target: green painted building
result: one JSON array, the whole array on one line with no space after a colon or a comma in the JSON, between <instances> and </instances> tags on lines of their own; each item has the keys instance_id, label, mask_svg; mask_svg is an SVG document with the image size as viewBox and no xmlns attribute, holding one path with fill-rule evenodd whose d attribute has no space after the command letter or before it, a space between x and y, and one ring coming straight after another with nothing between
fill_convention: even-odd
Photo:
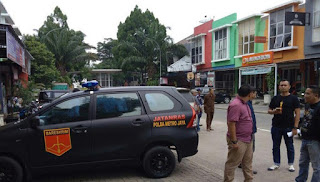
<instances>
[{"instance_id":1,"label":"green painted building","mask_svg":"<svg viewBox=\"0 0 320 182\"><path fill-rule=\"evenodd\" d=\"M236 36L237 26L238 25L231 23L237 21L237 14L236 13L229 15L218 20L213 21L212 28L209 32L211 32L213 37L212 54L212 67L214 71L215 75L215 82L214 86L216 90L221 91L227 92L231 94L236 92L237 87L234 81L236 77L235 64L235 57L234 59L235 53Z\"/></svg>"},{"instance_id":2,"label":"green painted building","mask_svg":"<svg viewBox=\"0 0 320 182\"><path fill-rule=\"evenodd\" d=\"M239 86L243 84L248 84L252 86L261 91L264 91L266 86L265 84L265 77L266 73L270 72L273 64L271 64L272 60L272 53L265 53L264 48L266 25L265 18L262 18L263 15L259 14L256 14L243 18L233 22L236 27L236 35L237 37L234 44L235 52L234 60L235 62L235 67L237 74L235 81L235 85ZM271 59L260 60L259 58L262 56L271 56ZM250 64L246 64L246 60L250 60ZM238 83L241 82L241 84Z\"/></svg>"}]
</instances>

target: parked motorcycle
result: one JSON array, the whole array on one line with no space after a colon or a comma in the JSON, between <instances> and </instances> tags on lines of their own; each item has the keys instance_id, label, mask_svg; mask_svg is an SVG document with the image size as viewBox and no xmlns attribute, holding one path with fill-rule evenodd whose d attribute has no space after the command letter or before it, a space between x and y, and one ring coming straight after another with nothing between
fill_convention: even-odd
<instances>
[{"instance_id":1,"label":"parked motorcycle","mask_svg":"<svg viewBox=\"0 0 320 182\"><path fill-rule=\"evenodd\" d=\"M38 100L34 101L32 101L29 105L25 107L20 110L19 115L20 119L23 119L29 116L30 115L31 115L38 111L41 107L39 104Z\"/></svg>"}]
</instances>

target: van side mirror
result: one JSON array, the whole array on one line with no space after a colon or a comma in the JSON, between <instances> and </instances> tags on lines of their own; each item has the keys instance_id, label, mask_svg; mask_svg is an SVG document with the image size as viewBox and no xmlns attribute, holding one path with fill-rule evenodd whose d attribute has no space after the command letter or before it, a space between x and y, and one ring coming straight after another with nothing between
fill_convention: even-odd
<instances>
[{"instance_id":1,"label":"van side mirror","mask_svg":"<svg viewBox=\"0 0 320 182\"><path fill-rule=\"evenodd\" d=\"M31 128L36 129L34 128L38 128L36 127L40 125L40 120L39 116L36 116L31 119L31 123L29 124L31 124Z\"/></svg>"}]
</instances>

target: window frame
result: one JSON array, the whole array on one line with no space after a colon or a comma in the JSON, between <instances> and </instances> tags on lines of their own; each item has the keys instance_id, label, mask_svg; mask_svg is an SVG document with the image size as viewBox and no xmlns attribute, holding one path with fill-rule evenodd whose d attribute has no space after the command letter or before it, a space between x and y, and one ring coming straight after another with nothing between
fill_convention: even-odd
<instances>
[{"instance_id":1,"label":"window frame","mask_svg":"<svg viewBox=\"0 0 320 182\"><path fill-rule=\"evenodd\" d=\"M286 32L286 28L284 16L283 16L283 20L278 21L278 13L280 13L280 11L284 11L284 15L285 15L285 12L294 12L294 6L289 6L273 12L269 13L268 21L269 19L268 27L269 31L268 32L268 50L274 50L281 49L289 47L293 47L293 37L294 39L293 32L293 26L291 26L290 31L290 33L287 33ZM291 45L285 46L285 39L286 35L288 35L290 34L291 40ZM274 36L271 36L271 26L273 25L277 26L276 27ZM275 47L277 40L281 37L280 44L283 46L279 46ZM271 24L271 17L274 13L275 15L275 22ZM282 25L282 33L278 33L279 31L279 25ZM273 48L271 48L271 39L275 39L274 41ZM290 11L286 11L289 10L290 8Z\"/></svg>"},{"instance_id":2,"label":"window frame","mask_svg":"<svg viewBox=\"0 0 320 182\"><path fill-rule=\"evenodd\" d=\"M319 36L317 40L315 40L315 33L317 30L319 34L320 32L320 8L319 6L317 10L316 8L316 1L319 1L317 2L320 6L320 0L315 0L312 2L315 3L314 5L313 3L312 14L313 18L312 24L313 22L312 27L312 41L313 43L320 42L320 38ZM316 20L318 20L318 25L316 25Z\"/></svg>"},{"instance_id":3,"label":"window frame","mask_svg":"<svg viewBox=\"0 0 320 182\"><path fill-rule=\"evenodd\" d=\"M238 53L239 57L241 55L251 54L255 53L255 47L254 40L256 24L255 23L255 18L252 18L248 19L239 23L238 24ZM247 53L245 53L245 47L247 44ZM248 41L245 41L245 37L247 36L248 37ZM251 40L251 35L253 35L253 40ZM250 25L248 27L247 29L246 26L247 28L246 24ZM241 47L242 53L240 50L240 45L242 48ZM251 48L252 48L253 51L251 52L250 53ZM240 39L240 35L242 39L241 41ZM239 29L243 28L242 29L242 30ZM239 34L243 33L242 34L242 35ZM253 29L252 27L253 25ZM254 46L252 47L250 46ZM254 34L251 34L252 33Z\"/></svg>"},{"instance_id":4,"label":"window frame","mask_svg":"<svg viewBox=\"0 0 320 182\"><path fill-rule=\"evenodd\" d=\"M106 119L119 118L133 117L136 116L144 115L145 113L143 105L141 101L140 95L135 91L118 91L116 92L104 92L98 93L94 95L94 109L93 113L94 117L92 117L96 120ZM105 95L122 94L130 94L128 93L134 94L136 95L139 101L141 109L141 113L139 115L129 116L112 117L101 118L97 118L97 102L98 96Z\"/></svg>"},{"instance_id":5,"label":"window frame","mask_svg":"<svg viewBox=\"0 0 320 182\"><path fill-rule=\"evenodd\" d=\"M200 64L204 63L204 43L205 39L204 41L204 36L200 36L195 38L192 40L191 55L190 53L191 57L192 64Z\"/></svg>"},{"instance_id":6,"label":"window frame","mask_svg":"<svg viewBox=\"0 0 320 182\"><path fill-rule=\"evenodd\" d=\"M213 48L214 56L213 60L215 61L217 60L228 59L229 57L229 38L230 32L229 34L230 28L231 27L225 27L223 28L222 28L213 32L213 41L214 45ZM226 32L226 37L223 37L223 30L227 31ZM217 41L216 38L216 32L218 35ZM222 34L221 38L219 38L220 34ZM220 32L222 33L219 33ZM220 55L222 56L219 56Z\"/></svg>"},{"instance_id":7,"label":"window frame","mask_svg":"<svg viewBox=\"0 0 320 182\"><path fill-rule=\"evenodd\" d=\"M151 90L153 91L139 91L139 93L143 102L145 108L147 112L147 114L156 114L163 113L176 112L181 111L181 109L183 106L181 102L179 101L173 96L167 92L165 91L155 90ZM170 110L154 111L151 110L146 99L145 95L150 93L161 93L167 96L174 104L174 108Z\"/></svg>"},{"instance_id":8,"label":"window frame","mask_svg":"<svg viewBox=\"0 0 320 182\"><path fill-rule=\"evenodd\" d=\"M39 125L42 126L48 126L59 125L63 124L64 125L70 123L82 122L87 121L92 119L92 103L93 99L91 95L87 94L81 94L83 95L71 96L73 97L64 98L61 100L56 102L56 103L54 102L46 107L45 107L39 111L39 112L35 115L39 117L41 115L51 110L56 106L64 102L66 102L70 100L82 97L89 97L90 101L89 102L89 107L88 118L87 120L79 121L75 121L69 122L59 123L44 125Z\"/></svg>"},{"instance_id":9,"label":"window frame","mask_svg":"<svg viewBox=\"0 0 320 182\"><path fill-rule=\"evenodd\" d=\"M94 108L92 112L93 117L91 117L95 120L99 120L108 119L116 118L114 117L104 118L97 118L97 97L101 95L116 94L124 94L133 93L137 95L141 108L141 114L139 115L144 115L146 114L144 106L142 102L140 94L136 91L114 91L112 92L102 92L94 94L93 101L94 99L93 105L92 107ZM132 117L134 116L125 116L121 117L116 117L117 118L121 118ZM138 116L137 114L136 116Z\"/></svg>"}]
</instances>

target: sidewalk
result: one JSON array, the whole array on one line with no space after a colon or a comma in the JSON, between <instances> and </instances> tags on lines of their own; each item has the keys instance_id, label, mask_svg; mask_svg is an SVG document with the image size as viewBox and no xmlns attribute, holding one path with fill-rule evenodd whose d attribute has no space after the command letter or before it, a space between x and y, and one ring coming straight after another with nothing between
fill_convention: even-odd
<instances>
[{"instance_id":1,"label":"sidewalk","mask_svg":"<svg viewBox=\"0 0 320 182\"><path fill-rule=\"evenodd\" d=\"M253 106L255 113L259 113L268 114L269 104L265 104L263 100L264 99L257 99L253 100ZM224 104L225 103L221 104L215 104L215 108L218 109L222 109L227 110L229 104Z\"/></svg>"}]
</instances>

